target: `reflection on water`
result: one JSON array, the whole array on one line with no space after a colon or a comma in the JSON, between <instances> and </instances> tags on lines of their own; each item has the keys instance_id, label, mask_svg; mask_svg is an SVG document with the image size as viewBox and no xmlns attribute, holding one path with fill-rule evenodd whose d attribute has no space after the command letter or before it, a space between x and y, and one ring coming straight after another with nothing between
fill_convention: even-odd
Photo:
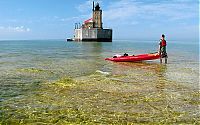
<instances>
[{"instance_id":1,"label":"reflection on water","mask_svg":"<svg viewBox=\"0 0 200 125\"><path fill-rule=\"evenodd\" d=\"M198 124L199 118L199 93L198 89L199 75L198 69L199 61L192 57L187 58L187 55L196 54L195 47L180 45L181 49L195 48L194 51L184 52L184 54L174 53L178 50L169 45L169 64L165 65L161 65L158 60L152 61L132 63L124 62L118 63L106 61L103 58L110 57L115 54L122 54L125 52L137 54L147 52L151 50L155 43L130 43L122 41L118 43L117 42L109 43L76 43L72 42L54 41L0 41L0 124L29 124L33 123L38 124L128 124L133 123L166 124L180 124L184 123L189 124Z\"/></svg>"}]
</instances>

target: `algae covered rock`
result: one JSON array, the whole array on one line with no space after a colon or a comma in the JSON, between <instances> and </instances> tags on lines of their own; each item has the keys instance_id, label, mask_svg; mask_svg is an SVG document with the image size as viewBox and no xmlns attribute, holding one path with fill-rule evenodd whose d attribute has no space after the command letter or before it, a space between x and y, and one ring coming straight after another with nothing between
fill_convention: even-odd
<instances>
[{"instance_id":1,"label":"algae covered rock","mask_svg":"<svg viewBox=\"0 0 200 125\"><path fill-rule=\"evenodd\" d=\"M52 83L54 85L56 85L62 87L71 87L76 86L76 82L71 78L67 77L63 77L65 78L62 78Z\"/></svg>"}]
</instances>

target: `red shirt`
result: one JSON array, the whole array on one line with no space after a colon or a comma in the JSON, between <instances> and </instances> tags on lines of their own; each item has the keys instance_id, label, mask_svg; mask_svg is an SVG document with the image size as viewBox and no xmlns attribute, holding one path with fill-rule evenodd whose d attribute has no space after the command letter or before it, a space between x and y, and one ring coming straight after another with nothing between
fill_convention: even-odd
<instances>
[{"instance_id":1,"label":"red shirt","mask_svg":"<svg viewBox=\"0 0 200 125\"><path fill-rule=\"evenodd\" d=\"M167 45L166 43L166 40L161 40L160 44L162 48L163 47Z\"/></svg>"}]
</instances>

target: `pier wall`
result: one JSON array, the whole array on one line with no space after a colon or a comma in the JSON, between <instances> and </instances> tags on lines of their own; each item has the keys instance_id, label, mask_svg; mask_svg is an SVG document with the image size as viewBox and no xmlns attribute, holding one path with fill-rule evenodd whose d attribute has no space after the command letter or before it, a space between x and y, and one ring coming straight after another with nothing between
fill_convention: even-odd
<instances>
[{"instance_id":1,"label":"pier wall","mask_svg":"<svg viewBox=\"0 0 200 125\"><path fill-rule=\"evenodd\" d=\"M82 39L97 39L97 29L82 29Z\"/></svg>"},{"instance_id":2,"label":"pier wall","mask_svg":"<svg viewBox=\"0 0 200 125\"><path fill-rule=\"evenodd\" d=\"M112 42L112 29L101 29L96 28L92 29L75 29L75 35L74 37L75 41L92 41L107 42Z\"/></svg>"},{"instance_id":3,"label":"pier wall","mask_svg":"<svg viewBox=\"0 0 200 125\"><path fill-rule=\"evenodd\" d=\"M98 31L97 35L97 39L104 39L110 41L112 41L112 29L97 29L97 33Z\"/></svg>"},{"instance_id":4,"label":"pier wall","mask_svg":"<svg viewBox=\"0 0 200 125\"><path fill-rule=\"evenodd\" d=\"M74 38L77 42L78 41L82 40L82 29L75 29L74 33L75 31Z\"/></svg>"}]
</instances>

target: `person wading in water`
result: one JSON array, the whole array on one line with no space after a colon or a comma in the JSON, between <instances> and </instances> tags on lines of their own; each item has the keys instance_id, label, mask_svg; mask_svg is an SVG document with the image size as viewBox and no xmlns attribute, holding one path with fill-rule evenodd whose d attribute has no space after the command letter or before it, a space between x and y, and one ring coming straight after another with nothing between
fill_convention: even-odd
<instances>
[{"instance_id":1,"label":"person wading in water","mask_svg":"<svg viewBox=\"0 0 200 125\"><path fill-rule=\"evenodd\" d=\"M160 61L161 64L162 62L162 58L165 58L165 65L167 62L167 58L168 58L166 50L167 42L166 44L165 36L163 33L162 36L160 40L159 47Z\"/></svg>"}]
</instances>

